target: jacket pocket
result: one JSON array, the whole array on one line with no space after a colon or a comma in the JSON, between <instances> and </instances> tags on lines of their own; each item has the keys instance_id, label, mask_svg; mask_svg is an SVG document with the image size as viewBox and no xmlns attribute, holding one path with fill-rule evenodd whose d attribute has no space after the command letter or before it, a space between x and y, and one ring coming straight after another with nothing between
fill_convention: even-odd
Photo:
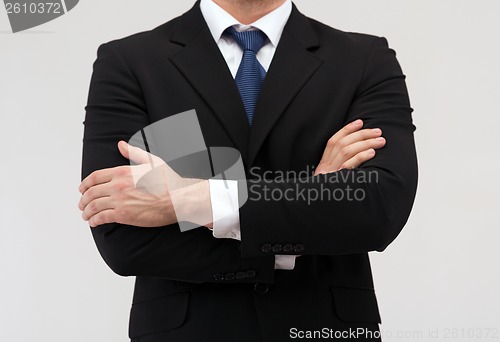
<instances>
[{"instance_id":1,"label":"jacket pocket","mask_svg":"<svg viewBox=\"0 0 500 342\"><path fill-rule=\"evenodd\" d=\"M130 317L129 330L129 337L132 339L148 334L161 332L176 328L182 325L185 321L188 307L189 297L189 290L181 290L161 296L137 302L132 305Z\"/></svg>"},{"instance_id":2,"label":"jacket pocket","mask_svg":"<svg viewBox=\"0 0 500 342\"><path fill-rule=\"evenodd\" d=\"M332 286L331 289L333 296L335 309L339 318L344 321L351 322L362 322L381 323L380 315L374 290L370 289L354 288L348 287Z\"/></svg>"}]
</instances>

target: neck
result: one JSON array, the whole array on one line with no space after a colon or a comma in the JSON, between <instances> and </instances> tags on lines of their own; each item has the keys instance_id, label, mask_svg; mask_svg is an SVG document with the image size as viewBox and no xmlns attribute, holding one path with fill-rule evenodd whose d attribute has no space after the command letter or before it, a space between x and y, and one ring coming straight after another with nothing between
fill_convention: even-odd
<instances>
[{"instance_id":1,"label":"neck","mask_svg":"<svg viewBox=\"0 0 500 342\"><path fill-rule=\"evenodd\" d=\"M251 24L274 10L283 4L287 0L212 0L230 14L241 23L245 25Z\"/></svg>"}]
</instances>

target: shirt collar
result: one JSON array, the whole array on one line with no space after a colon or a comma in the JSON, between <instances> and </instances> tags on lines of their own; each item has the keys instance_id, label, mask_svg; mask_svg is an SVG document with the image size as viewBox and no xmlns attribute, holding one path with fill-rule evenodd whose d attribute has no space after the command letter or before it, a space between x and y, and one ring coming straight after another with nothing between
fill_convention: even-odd
<instances>
[{"instance_id":1,"label":"shirt collar","mask_svg":"<svg viewBox=\"0 0 500 342\"><path fill-rule=\"evenodd\" d=\"M273 11L249 25L244 25L240 23L232 16L217 4L211 0L201 0L200 5L200 9L214 39L217 43L221 38L223 33L229 26L236 26L236 30L244 31L253 28L259 29L266 34L272 44L276 47L281 37L283 31L292 11L292 5L291 0L286 0L285 3Z\"/></svg>"}]
</instances>

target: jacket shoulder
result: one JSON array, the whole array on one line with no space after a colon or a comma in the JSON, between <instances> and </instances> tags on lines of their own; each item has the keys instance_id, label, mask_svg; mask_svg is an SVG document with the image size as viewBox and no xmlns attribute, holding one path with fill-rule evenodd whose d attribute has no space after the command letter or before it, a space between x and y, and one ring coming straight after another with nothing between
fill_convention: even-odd
<instances>
[{"instance_id":1,"label":"jacket shoulder","mask_svg":"<svg viewBox=\"0 0 500 342\"><path fill-rule=\"evenodd\" d=\"M334 46L338 49L340 48L346 51L355 51L357 52L368 51L376 44L382 42L386 44L387 42L385 38L370 34L364 33L343 31L329 26L314 19L308 18L313 29L316 33L321 43L327 46Z\"/></svg>"},{"instance_id":2,"label":"jacket shoulder","mask_svg":"<svg viewBox=\"0 0 500 342\"><path fill-rule=\"evenodd\" d=\"M155 46L163 45L168 42L174 28L180 17L177 17L151 30L140 32L124 37L115 39L102 44L101 44L100 48L107 47L114 49L122 53L128 54L129 53L136 53L141 50L148 49Z\"/></svg>"}]
</instances>

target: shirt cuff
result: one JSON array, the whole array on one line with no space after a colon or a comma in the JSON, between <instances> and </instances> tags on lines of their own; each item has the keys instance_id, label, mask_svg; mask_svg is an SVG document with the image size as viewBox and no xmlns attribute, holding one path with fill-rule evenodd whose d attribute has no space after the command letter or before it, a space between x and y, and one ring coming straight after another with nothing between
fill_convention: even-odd
<instances>
[{"instance_id":1,"label":"shirt cuff","mask_svg":"<svg viewBox=\"0 0 500 342\"><path fill-rule=\"evenodd\" d=\"M297 256L293 255L276 255L275 258L275 269L278 270L293 270L295 266L295 261Z\"/></svg>"},{"instance_id":2,"label":"shirt cuff","mask_svg":"<svg viewBox=\"0 0 500 342\"><path fill-rule=\"evenodd\" d=\"M227 238L241 241L241 234L239 214L238 191L238 182L233 180L224 180L210 179L209 182L213 221L213 227L212 229L214 238ZM275 269L280 270L294 270L296 255L275 255Z\"/></svg>"},{"instance_id":3,"label":"shirt cuff","mask_svg":"<svg viewBox=\"0 0 500 342\"><path fill-rule=\"evenodd\" d=\"M238 182L233 180L224 180L210 179L209 182L213 221L213 236L216 238L227 238L241 241L241 235L239 214L238 191Z\"/></svg>"}]
</instances>

